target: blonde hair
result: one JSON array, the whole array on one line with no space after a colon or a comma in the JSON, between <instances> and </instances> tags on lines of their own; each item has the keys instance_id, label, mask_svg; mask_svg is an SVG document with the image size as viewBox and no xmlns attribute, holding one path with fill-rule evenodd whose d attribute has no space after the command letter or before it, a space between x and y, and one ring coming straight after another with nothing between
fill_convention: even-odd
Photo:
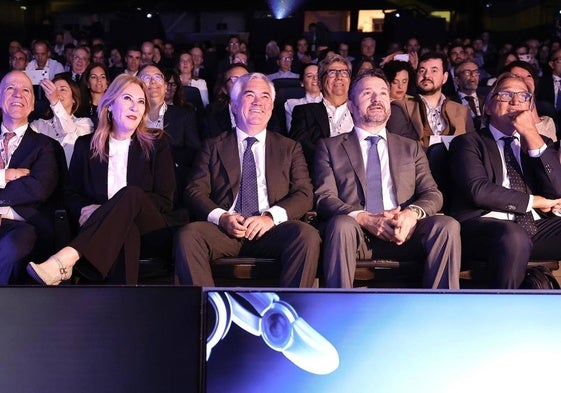
<instances>
[{"instance_id":1,"label":"blonde hair","mask_svg":"<svg viewBox=\"0 0 561 393\"><path fill-rule=\"evenodd\" d=\"M98 157L102 163L108 159L108 139L113 127L113 122L111 113L109 107L122 93L128 85L135 84L141 87L145 97L145 111L139 124L133 135L139 142L143 153L146 159L149 159L154 146L154 140L163 134L163 130L148 129L146 126L147 117L150 109L148 100L146 99L147 95L145 84L139 78L125 74L120 74L114 80L103 95L98 106L98 126L92 138L90 147L92 151L92 158Z\"/></svg>"}]
</instances>

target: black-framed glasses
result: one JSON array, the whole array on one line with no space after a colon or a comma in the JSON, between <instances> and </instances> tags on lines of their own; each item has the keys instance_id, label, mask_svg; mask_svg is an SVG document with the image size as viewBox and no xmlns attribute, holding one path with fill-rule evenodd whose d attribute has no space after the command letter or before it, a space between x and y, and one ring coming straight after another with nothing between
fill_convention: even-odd
<instances>
[{"instance_id":1,"label":"black-framed glasses","mask_svg":"<svg viewBox=\"0 0 561 393\"><path fill-rule=\"evenodd\" d=\"M350 77L350 73L349 70L345 69L338 70L336 69L330 69L332 70L327 70L325 73L328 77L333 78L339 76L343 78L348 78Z\"/></svg>"},{"instance_id":2,"label":"black-framed glasses","mask_svg":"<svg viewBox=\"0 0 561 393\"><path fill-rule=\"evenodd\" d=\"M280 57L280 60L283 61L291 61L294 59L291 57Z\"/></svg>"},{"instance_id":3,"label":"black-framed glasses","mask_svg":"<svg viewBox=\"0 0 561 393\"><path fill-rule=\"evenodd\" d=\"M525 91L516 92L508 91L498 91L493 95L497 97L499 101L504 102L508 102L512 101L515 95L520 102L525 102L529 101L532 97L532 93Z\"/></svg>"}]
</instances>

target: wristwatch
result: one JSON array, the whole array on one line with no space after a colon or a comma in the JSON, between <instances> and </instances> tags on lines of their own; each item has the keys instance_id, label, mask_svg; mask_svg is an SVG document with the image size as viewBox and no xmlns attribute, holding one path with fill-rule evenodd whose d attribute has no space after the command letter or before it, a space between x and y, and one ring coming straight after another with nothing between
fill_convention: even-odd
<instances>
[{"instance_id":1,"label":"wristwatch","mask_svg":"<svg viewBox=\"0 0 561 393\"><path fill-rule=\"evenodd\" d=\"M410 205L406 207L416 213L417 217L418 221L426 216L426 214L422 208L416 205Z\"/></svg>"}]
</instances>

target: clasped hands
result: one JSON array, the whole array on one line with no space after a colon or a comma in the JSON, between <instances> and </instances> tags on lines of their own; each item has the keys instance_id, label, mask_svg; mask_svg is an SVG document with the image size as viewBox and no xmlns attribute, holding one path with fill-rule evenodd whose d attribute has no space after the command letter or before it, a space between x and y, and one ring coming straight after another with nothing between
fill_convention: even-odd
<instances>
[{"instance_id":1,"label":"clasped hands","mask_svg":"<svg viewBox=\"0 0 561 393\"><path fill-rule=\"evenodd\" d=\"M245 218L237 213L230 214L228 213L223 213L219 220L219 226L223 228L229 236L236 238L245 238L249 240L258 239L261 237L275 225L272 216L266 213L266 214L259 216L252 216Z\"/></svg>"},{"instance_id":2,"label":"clasped hands","mask_svg":"<svg viewBox=\"0 0 561 393\"><path fill-rule=\"evenodd\" d=\"M416 226L417 220L417 215L414 211L407 209L402 210L399 206L397 208L385 211L377 214L373 214L369 212L362 212L358 214L357 221L361 227L377 238L400 245L410 239Z\"/></svg>"},{"instance_id":3,"label":"clasped hands","mask_svg":"<svg viewBox=\"0 0 561 393\"><path fill-rule=\"evenodd\" d=\"M531 208L538 209L545 213L551 212L557 215L561 215L561 198L555 199L549 199L538 195L534 195L533 203Z\"/></svg>"},{"instance_id":4,"label":"clasped hands","mask_svg":"<svg viewBox=\"0 0 561 393\"><path fill-rule=\"evenodd\" d=\"M7 168L9 169L5 169L5 179L6 183L10 182L11 181L16 180L22 177L30 175L30 170L26 168Z\"/></svg>"}]
</instances>

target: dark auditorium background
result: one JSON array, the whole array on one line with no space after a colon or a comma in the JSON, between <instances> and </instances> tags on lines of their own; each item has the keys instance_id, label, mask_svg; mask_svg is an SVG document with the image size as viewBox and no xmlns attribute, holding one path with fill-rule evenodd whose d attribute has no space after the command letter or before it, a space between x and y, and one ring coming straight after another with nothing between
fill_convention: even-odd
<instances>
[{"instance_id":1,"label":"dark auditorium background","mask_svg":"<svg viewBox=\"0 0 561 393\"><path fill-rule=\"evenodd\" d=\"M377 54L383 54L388 41L401 41L413 35L421 36L423 45L430 46L448 41L456 37L472 37L484 31L490 31L494 42L521 40L531 36L546 37L561 35L560 6L558 0L476 0L451 2L443 0L419 1L386 0L378 1L357 0L350 2L324 2L304 0L232 1L188 1L157 0L99 1L79 0L1 0L0 5L0 45L6 49L10 40L17 39L27 43L32 39L50 35L54 32L67 29L76 37L83 35L101 35L105 42L114 45L125 45L156 37L172 40L178 44L198 42L210 43L221 49L229 34L246 33L252 55L262 54L267 40L274 39L281 41L294 38L306 31L310 23L320 23L328 29L333 42L347 41L351 46L351 52L357 52L361 36L367 33L378 38ZM7 51L2 51L1 56L7 58Z\"/></svg>"}]
</instances>

